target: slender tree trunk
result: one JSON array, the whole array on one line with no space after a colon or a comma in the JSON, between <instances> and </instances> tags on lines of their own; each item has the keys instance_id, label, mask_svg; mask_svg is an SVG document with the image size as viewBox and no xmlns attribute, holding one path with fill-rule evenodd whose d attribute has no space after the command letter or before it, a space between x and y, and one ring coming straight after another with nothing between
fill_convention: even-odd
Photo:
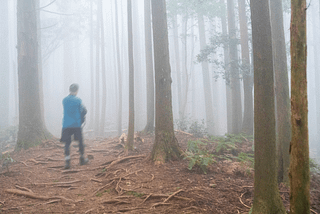
<instances>
[{"instance_id":1,"label":"slender tree trunk","mask_svg":"<svg viewBox=\"0 0 320 214\"><path fill-rule=\"evenodd\" d=\"M179 42L178 27L177 23L178 19L176 14L173 19L173 35L174 43L175 57L175 61L177 80L178 98L179 119L180 122L182 122L184 116L182 113L182 99L181 74L181 69L180 62L181 64L180 55L180 47Z\"/></svg>"},{"instance_id":2,"label":"slender tree trunk","mask_svg":"<svg viewBox=\"0 0 320 214\"><path fill-rule=\"evenodd\" d=\"M254 168L255 172L254 181L254 198L252 210L252 214L270 213L275 214L284 214L285 210L279 193L277 182L276 147L275 114L275 106L273 60L271 28L269 10L269 0L251 0L251 13L252 27L254 70L254 138L255 156Z\"/></svg>"},{"instance_id":3,"label":"slender tree trunk","mask_svg":"<svg viewBox=\"0 0 320 214\"><path fill-rule=\"evenodd\" d=\"M106 107L107 94L106 75L105 51L104 32L104 24L103 15L102 10L103 12L102 6L103 8L102 0L99 0L99 13L101 29L101 62L102 62L101 66L102 88L102 97L101 114L99 132L100 132L100 136L104 136L105 123L106 117L106 111L107 105Z\"/></svg>"},{"instance_id":4,"label":"slender tree trunk","mask_svg":"<svg viewBox=\"0 0 320 214\"><path fill-rule=\"evenodd\" d=\"M187 56L188 51L187 46L188 48L187 41L187 31L188 19L188 15L185 15L183 19L182 36L183 34L182 41L182 86L183 92L182 90L181 110L180 110L183 116L184 117L185 117L187 108L188 95L189 87L189 75L187 63Z\"/></svg>"},{"instance_id":5,"label":"slender tree trunk","mask_svg":"<svg viewBox=\"0 0 320 214\"><path fill-rule=\"evenodd\" d=\"M151 11L150 13L151 7L150 0L144 0L144 4L145 22L145 44L146 66L146 73L147 79L146 83L147 87L146 86L147 92L147 124L144 130L144 132L148 133L153 131L154 129L154 72L153 67L152 46L152 39L151 18Z\"/></svg>"},{"instance_id":6,"label":"slender tree trunk","mask_svg":"<svg viewBox=\"0 0 320 214\"><path fill-rule=\"evenodd\" d=\"M18 42L17 46L18 52L18 67L19 89L19 125L18 138L16 148L18 150L22 148L26 149L30 147L38 144L44 139L51 136L45 129L43 122L41 118L41 113L39 89L38 58L37 24L36 13L36 4L34 0L19 0L17 3L17 28Z\"/></svg>"},{"instance_id":7,"label":"slender tree trunk","mask_svg":"<svg viewBox=\"0 0 320 214\"><path fill-rule=\"evenodd\" d=\"M290 214L298 214L302 213L306 214L310 213L310 180L309 157L308 132L308 109L307 86L307 79L306 72L307 60L306 9L306 0L291 0L291 19L290 34L291 42L290 46L291 60L291 113L292 137L290 147L290 172L289 176L290 180Z\"/></svg>"},{"instance_id":8,"label":"slender tree trunk","mask_svg":"<svg viewBox=\"0 0 320 214\"><path fill-rule=\"evenodd\" d=\"M8 8L8 0L1 0L0 15L0 45L1 49L0 54L0 92L1 90L0 97L0 129L5 128L9 125L9 75L10 71L9 56L9 37Z\"/></svg>"},{"instance_id":9,"label":"slender tree trunk","mask_svg":"<svg viewBox=\"0 0 320 214\"><path fill-rule=\"evenodd\" d=\"M229 53L230 57L230 78L231 82L232 104L232 133L234 134L238 134L241 132L242 118L242 110L240 86L240 81L238 65L238 56L237 43L235 21L234 9L234 4L233 0L227 0L228 16L228 27L230 43Z\"/></svg>"},{"instance_id":10,"label":"slender tree trunk","mask_svg":"<svg viewBox=\"0 0 320 214\"><path fill-rule=\"evenodd\" d=\"M203 83L205 99L206 118L207 126L207 130L210 135L214 134L214 127L213 114L213 110L212 99L210 82L209 75L209 69L208 62L203 62L201 63L202 67L202 71ZM200 45L200 50L204 49L206 45L205 28L203 16L204 15L198 14L199 35Z\"/></svg>"},{"instance_id":11,"label":"slender tree trunk","mask_svg":"<svg viewBox=\"0 0 320 214\"><path fill-rule=\"evenodd\" d=\"M228 43L224 43L223 47L224 55L225 76L226 86L226 106L227 112L226 110L227 120L227 133L232 133L232 101L231 97L230 78L230 68L229 49L229 45ZM221 11L222 11L221 20L222 31L223 37L225 37L226 38L228 33L227 32L226 12L226 9L225 0L220 0L220 2L222 6Z\"/></svg>"},{"instance_id":12,"label":"slender tree trunk","mask_svg":"<svg viewBox=\"0 0 320 214\"><path fill-rule=\"evenodd\" d=\"M97 17L96 36L96 76L95 81L96 79L95 88L95 117L94 128L94 132L96 136L99 135L100 114L100 47L99 49L100 45L100 21Z\"/></svg>"},{"instance_id":13,"label":"slender tree trunk","mask_svg":"<svg viewBox=\"0 0 320 214\"><path fill-rule=\"evenodd\" d=\"M169 58L168 35L167 27L166 4L165 0L152 0L152 18L153 30L155 73L156 98L155 135L155 142L152 150L151 159L157 163L162 163L169 159L173 159L180 158L181 152L179 145L174 133L173 121L172 106L171 84L172 84L170 64Z\"/></svg>"},{"instance_id":14,"label":"slender tree trunk","mask_svg":"<svg viewBox=\"0 0 320 214\"><path fill-rule=\"evenodd\" d=\"M289 85L287 67L286 46L283 25L283 21L282 0L274 0L270 1L271 21L272 29L273 51L274 68L275 78L276 109L276 123L277 133L276 140L277 144L278 166L278 182L282 182L289 183L288 172L290 163L289 156L289 149L291 138L290 110Z\"/></svg>"},{"instance_id":15,"label":"slender tree trunk","mask_svg":"<svg viewBox=\"0 0 320 214\"><path fill-rule=\"evenodd\" d=\"M133 51L133 46L132 25L132 11L131 0L127 0L128 28L128 49L129 69L129 118L128 135L125 147L126 152L134 150L133 149L134 137L134 108L134 72Z\"/></svg>"},{"instance_id":16,"label":"slender tree trunk","mask_svg":"<svg viewBox=\"0 0 320 214\"><path fill-rule=\"evenodd\" d=\"M91 86L90 109L90 120L89 129L93 129L94 123L94 85L94 74L93 55L93 44L94 40L93 35L93 0L90 0L90 74Z\"/></svg>"},{"instance_id":17,"label":"slender tree trunk","mask_svg":"<svg viewBox=\"0 0 320 214\"><path fill-rule=\"evenodd\" d=\"M122 73L120 59L119 37L119 30L118 17L118 13L117 0L115 0L115 20L116 38L116 48L117 60L118 78L118 93L119 91L118 99L119 103L118 104L118 114L117 123L118 135L120 136L122 132Z\"/></svg>"},{"instance_id":18,"label":"slender tree trunk","mask_svg":"<svg viewBox=\"0 0 320 214\"><path fill-rule=\"evenodd\" d=\"M319 62L318 55L319 44L318 42L319 40L315 38L319 38L319 37L315 35L314 38L314 43L318 43L314 46L315 50L314 55L315 60L314 64L315 68L315 84L316 88L319 84L320 82ZM315 90L316 102L316 110L317 108L316 115L316 125L317 123L316 129L317 127L316 131L320 129L320 110L319 112L320 106L320 92L319 90ZM317 151L318 163L320 163L320 144L319 140L317 142ZM320 135L319 131L317 131L316 137L317 138L315 139L320 139ZM320 2L319 4L319 18L320 16ZM316 26L313 27L315 30ZM315 21L314 21L316 23L320 23ZM320 21L319 19L318 21ZM316 25L318 26L320 25Z\"/></svg>"},{"instance_id":19,"label":"slender tree trunk","mask_svg":"<svg viewBox=\"0 0 320 214\"><path fill-rule=\"evenodd\" d=\"M240 27L241 43L241 49L242 67L246 70L243 70L243 75L244 97L244 114L243 119L242 132L251 135L253 134L253 96L252 92L253 86L253 75L250 68L250 61L249 50L248 41L249 43L248 34L247 22L246 9L246 5L245 0L238 0L239 10Z\"/></svg>"}]
</instances>

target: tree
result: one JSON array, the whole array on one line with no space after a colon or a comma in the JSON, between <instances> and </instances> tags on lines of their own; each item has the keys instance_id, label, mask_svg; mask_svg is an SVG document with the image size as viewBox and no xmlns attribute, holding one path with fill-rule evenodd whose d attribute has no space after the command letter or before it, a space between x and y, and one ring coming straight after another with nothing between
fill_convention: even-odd
<instances>
[{"instance_id":1,"label":"tree","mask_svg":"<svg viewBox=\"0 0 320 214\"><path fill-rule=\"evenodd\" d=\"M100 109L100 47L100 27L100 22L99 18L97 18L96 35L96 69L95 74L96 72L95 79L96 83L95 84L95 115L94 130L96 137L99 133ZM98 10L97 13L99 13Z\"/></svg>"},{"instance_id":2,"label":"tree","mask_svg":"<svg viewBox=\"0 0 320 214\"><path fill-rule=\"evenodd\" d=\"M269 0L251 0L252 39L253 43L254 83L254 158L255 156L254 167L255 172L254 181L254 197L252 210L252 214L269 213L275 214L280 213L284 214L285 210L281 200L278 188L276 176L277 176L276 159L275 114L274 89L274 83L272 47L271 28L269 10Z\"/></svg>"},{"instance_id":3,"label":"tree","mask_svg":"<svg viewBox=\"0 0 320 214\"><path fill-rule=\"evenodd\" d=\"M131 0L127 0L127 5L128 35L128 49L129 69L129 120L128 131L128 135L125 147L125 151L129 151L133 150L134 134L134 74L133 53L133 46L132 25L132 11Z\"/></svg>"},{"instance_id":4,"label":"tree","mask_svg":"<svg viewBox=\"0 0 320 214\"><path fill-rule=\"evenodd\" d=\"M119 89L118 90L119 93L118 97L119 101L118 106L118 114L117 123L118 135L120 136L122 132L122 75L120 57L119 38L119 32L118 15L117 0L115 0L115 21L116 39L116 48L117 60L118 78L118 85Z\"/></svg>"},{"instance_id":5,"label":"tree","mask_svg":"<svg viewBox=\"0 0 320 214\"><path fill-rule=\"evenodd\" d=\"M100 128L99 126L100 132L100 136L104 136L104 132L106 115L106 103L107 97L106 74L105 51L104 32L104 23L103 19L102 6L103 8L102 0L99 0L99 16L101 27L101 32L100 30L101 36L101 66L102 92L102 100L101 111Z\"/></svg>"},{"instance_id":6,"label":"tree","mask_svg":"<svg viewBox=\"0 0 320 214\"><path fill-rule=\"evenodd\" d=\"M155 73L156 99L155 131L155 140L152 151L151 159L157 163L162 163L169 159L173 159L180 158L181 154L181 150L174 133L173 120L171 86L172 82L171 75L171 71L169 59L168 34L167 25L166 4L165 0L152 0L152 18L153 30L154 52Z\"/></svg>"},{"instance_id":7,"label":"tree","mask_svg":"<svg viewBox=\"0 0 320 214\"><path fill-rule=\"evenodd\" d=\"M291 137L290 114L290 108L289 87L287 67L286 47L284 33L283 24L282 0L274 0L270 2L271 22L272 30L273 52L274 67L275 81L276 109L276 120L277 134L276 139L277 145L278 167L278 182L284 182L289 183L288 172L290 163L289 156L289 149Z\"/></svg>"},{"instance_id":8,"label":"tree","mask_svg":"<svg viewBox=\"0 0 320 214\"><path fill-rule=\"evenodd\" d=\"M291 115L292 137L290 147L290 171L289 175L290 181L290 214L306 213L306 214L310 213L310 180L309 157L308 132L308 109L307 88L306 65L307 61L306 28L306 0L291 0L291 7L290 45L291 61Z\"/></svg>"},{"instance_id":9,"label":"tree","mask_svg":"<svg viewBox=\"0 0 320 214\"><path fill-rule=\"evenodd\" d=\"M246 5L245 0L238 0L239 10L240 27L241 45L241 53L243 73L244 100L244 111L242 128L242 132L251 135L253 134L253 100L252 91L253 87L252 74L250 67L249 47L248 42L249 42L248 35L247 19L246 12Z\"/></svg>"},{"instance_id":10,"label":"tree","mask_svg":"<svg viewBox=\"0 0 320 214\"><path fill-rule=\"evenodd\" d=\"M8 40L9 42L9 36L8 31L9 33L8 14L8 0L2 0L4 1L0 1L1 2L0 13L0 27L1 25L0 32L0 44L1 48L0 55L0 68L1 66L0 75L0 92L1 90L0 97L0 129L3 128L7 127L9 124L9 71L10 73L9 66L10 68L9 61L9 45Z\"/></svg>"},{"instance_id":11,"label":"tree","mask_svg":"<svg viewBox=\"0 0 320 214\"><path fill-rule=\"evenodd\" d=\"M229 43L230 69L230 81L231 85L232 103L232 133L234 134L238 134L241 132L242 118L241 94L240 91L240 81L238 65L238 56L237 43L235 23L234 7L234 3L233 0L227 0L228 22L228 28L230 44Z\"/></svg>"},{"instance_id":12,"label":"tree","mask_svg":"<svg viewBox=\"0 0 320 214\"><path fill-rule=\"evenodd\" d=\"M152 132L154 129L154 77L153 62L152 51L152 47L151 16L151 7L150 0L144 0L144 10L145 18L144 22L145 26L145 49L146 55L145 53L146 59L146 73L147 79L146 77L147 101L147 123L144 132L149 133L147 132Z\"/></svg>"},{"instance_id":13,"label":"tree","mask_svg":"<svg viewBox=\"0 0 320 214\"><path fill-rule=\"evenodd\" d=\"M51 136L45 128L44 123L41 118L41 113L39 89L38 60L38 48L37 33L36 6L35 0L17 0L17 34L18 42L17 46L18 54L18 71L19 93L19 128L16 149L18 150L22 148L26 149L39 143L43 140Z\"/></svg>"},{"instance_id":14,"label":"tree","mask_svg":"<svg viewBox=\"0 0 320 214\"><path fill-rule=\"evenodd\" d=\"M208 134L214 135L214 126L212 98L210 82L209 75L209 68L208 63L207 61L203 61L202 63L201 61L202 68L203 86L205 98L205 102L206 118ZM206 44L205 30L204 19L202 14L198 13L199 36L200 46L201 51L205 48Z\"/></svg>"}]
</instances>

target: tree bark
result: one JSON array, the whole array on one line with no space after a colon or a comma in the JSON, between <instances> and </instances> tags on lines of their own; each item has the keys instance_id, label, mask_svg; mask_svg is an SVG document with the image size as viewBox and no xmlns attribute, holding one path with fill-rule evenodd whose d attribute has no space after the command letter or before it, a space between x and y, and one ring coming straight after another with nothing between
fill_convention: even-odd
<instances>
[{"instance_id":1,"label":"tree bark","mask_svg":"<svg viewBox=\"0 0 320 214\"><path fill-rule=\"evenodd\" d=\"M171 72L169 58L168 36L167 25L166 4L165 0L152 0L152 17L153 31L154 51L155 73L156 99L155 133L155 142L152 150L151 159L157 163L164 163L166 160L180 158L181 154L181 150L174 133L173 121L172 106L171 83L172 85Z\"/></svg>"},{"instance_id":2,"label":"tree bark","mask_svg":"<svg viewBox=\"0 0 320 214\"><path fill-rule=\"evenodd\" d=\"M288 78L287 65L286 48L283 25L283 17L282 4L281 0L274 0L270 1L271 23L272 29L273 51L275 82L276 106L276 121L277 135L276 135L278 163L278 182L282 182L289 183L288 172L290 163L289 154L289 149L291 138L290 111L289 85Z\"/></svg>"},{"instance_id":3,"label":"tree bark","mask_svg":"<svg viewBox=\"0 0 320 214\"><path fill-rule=\"evenodd\" d=\"M133 46L132 25L132 11L131 0L127 0L128 28L128 49L129 69L129 116L128 135L125 147L126 152L127 151L131 151L133 150L134 136L134 107L134 72L133 51Z\"/></svg>"},{"instance_id":4,"label":"tree bark","mask_svg":"<svg viewBox=\"0 0 320 214\"><path fill-rule=\"evenodd\" d=\"M306 14L306 0L291 0L291 7L290 45L291 61L291 113L292 137L290 147L290 171L289 175L290 181L290 214L310 213L310 180L309 157L308 132L308 110L307 87L306 67L307 65Z\"/></svg>"},{"instance_id":5,"label":"tree bark","mask_svg":"<svg viewBox=\"0 0 320 214\"><path fill-rule=\"evenodd\" d=\"M18 150L22 148L26 149L30 147L38 144L44 139L52 136L47 132L44 126L41 116L40 98L39 91L38 56L37 25L35 2L34 0L19 0L17 3L17 30L18 42L17 46L18 52L18 70L19 92L19 128L16 149Z\"/></svg>"},{"instance_id":6,"label":"tree bark","mask_svg":"<svg viewBox=\"0 0 320 214\"><path fill-rule=\"evenodd\" d=\"M95 79L95 113L94 128L94 132L97 137L99 134L100 116L100 49L101 51L100 46L100 22L99 18L97 18L96 33L96 69L95 74L96 72ZM98 13L100 13L97 10L97 17L99 17Z\"/></svg>"},{"instance_id":7,"label":"tree bark","mask_svg":"<svg viewBox=\"0 0 320 214\"><path fill-rule=\"evenodd\" d=\"M94 125L94 74L93 55L93 16L93 0L90 0L90 77L91 87L90 108L89 113L90 111L89 129L92 129Z\"/></svg>"},{"instance_id":8,"label":"tree bark","mask_svg":"<svg viewBox=\"0 0 320 214\"><path fill-rule=\"evenodd\" d=\"M253 132L253 95L252 91L253 87L253 75L250 68L250 63L249 48L248 41L249 43L248 34L247 20L246 11L246 5L245 0L238 0L239 10L240 27L241 45L241 53L243 73L244 100L244 111L242 128L242 132L252 136Z\"/></svg>"},{"instance_id":9,"label":"tree bark","mask_svg":"<svg viewBox=\"0 0 320 214\"><path fill-rule=\"evenodd\" d=\"M234 4L233 0L227 0L228 18L228 28L230 44L229 48L230 64L230 81L231 85L232 105L232 133L234 134L238 134L241 132L242 120L242 113L241 94L240 79L238 65L238 56L237 43L236 32L235 21L234 8Z\"/></svg>"},{"instance_id":10,"label":"tree bark","mask_svg":"<svg viewBox=\"0 0 320 214\"><path fill-rule=\"evenodd\" d=\"M147 103L147 123L144 132L149 133L149 132L153 132L154 128L154 72L153 67L152 46L152 42L151 15L151 7L150 0L144 0L144 12L145 18L144 22L145 26L145 45L146 67L146 75Z\"/></svg>"},{"instance_id":11,"label":"tree bark","mask_svg":"<svg viewBox=\"0 0 320 214\"><path fill-rule=\"evenodd\" d=\"M284 214L285 210L281 200L278 188L276 176L277 176L276 157L276 143L275 120L274 83L272 41L271 29L268 0L251 0L251 13L252 27L254 70L254 140L255 156L254 168L255 172L254 181L254 198L252 210L252 214L270 213L275 214Z\"/></svg>"}]
</instances>

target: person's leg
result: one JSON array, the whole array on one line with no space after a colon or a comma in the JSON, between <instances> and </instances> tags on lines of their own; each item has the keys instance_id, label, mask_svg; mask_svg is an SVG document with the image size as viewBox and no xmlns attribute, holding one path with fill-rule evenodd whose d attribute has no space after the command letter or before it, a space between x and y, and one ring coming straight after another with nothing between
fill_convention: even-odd
<instances>
[{"instance_id":1,"label":"person's leg","mask_svg":"<svg viewBox=\"0 0 320 214\"><path fill-rule=\"evenodd\" d=\"M61 142L64 142L65 144L65 152L64 150L65 156L65 169L69 169L70 167L70 151L71 137L72 133L70 129L68 128L62 130Z\"/></svg>"},{"instance_id":2,"label":"person's leg","mask_svg":"<svg viewBox=\"0 0 320 214\"><path fill-rule=\"evenodd\" d=\"M75 128L75 131L74 135L75 139L77 139L79 143L80 160L80 165L83 165L88 163L88 159L84 157L84 146L82 134L82 128Z\"/></svg>"}]
</instances>

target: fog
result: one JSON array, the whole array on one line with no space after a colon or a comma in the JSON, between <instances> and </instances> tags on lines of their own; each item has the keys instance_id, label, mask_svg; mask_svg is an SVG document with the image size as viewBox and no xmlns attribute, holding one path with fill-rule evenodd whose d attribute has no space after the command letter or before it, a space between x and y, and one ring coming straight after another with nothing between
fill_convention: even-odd
<instances>
[{"instance_id":1,"label":"fog","mask_svg":"<svg viewBox=\"0 0 320 214\"><path fill-rule=\"evenodd\" d=\"M106 97L103 96L101 45L101 33L97 34L97 29L101 20L98 17L98 0L41 0L39 8L38 38L41 52L41 60L43 91L43 100L45 124L48 130L59 139L61 134L63 110L62 99L68 95L68 88L73 83L78 83L80 87L78 95L82 100L88 111L84 132L86 137L105 137L117 135L117 118L119 108L118 77L121 70L122 104L122 130L126 130L128 125L129 103L129 90L127 12L127 0L107 1L102 1L105 49ZM198 20L197 15L189 8L182 7L182 4L176 5L177 0L167 0L170 60L171 64L173 112L175 128L186 131L195 120L200 128L205 127L208 122L206 115L206 90L211 92L213 116L213 129L211 134L218 135L223 135L228 132L226 86L223 45L218 45L208 64L209 72L209 79L204 79L202 65L198 60L200 52L200 40ZM320 14L318 1L310 1L307 11L307 35L308 53L307 64L309 115L309 140L311 157L320 159L320 145L319 138L320 118L318 114L320 94L317 88L319 84L319 57ZM0 93L8 93L8 101L4 98L0 102L9 104L8 114L1 114L0 130L12 126L18 126L18 83L17 60L17 1L9 0L7 5L0 1L1 12L7 7L8 15L1 20L1 37L7 35L8 41L3 44L9 48L1 48L1 73L9 73L8 90ZM135 131L141 131L145 128L147 120L147 100L144 13L144 0L134 0L132 10L135 82ZM210 39L222 34L221 15L220 10L213 10L213 15L204 16L206 44L210 45ZM288 8L289 2L284 0L284 29L287 47L289 81L290 85L290 12ZM235 23L237 31L236 36L240 37L239 27L238 1L235 1ZM244 104L243 79L240 78L241 106L237 106L244 112ZM103 134L95 129L95 124L102 120L106 120ZM119 38L116 38L115 8L115 1L117 5ZM105 118L101 118L102 99L106 99L106 113ZM247 13L249 34L251 38L250 13L249 7L247 4ZM120 69L118 68L116 46L117 39L119 43ZM241 57L240 42L237 46L239 61ZM204 81L209 81L210 85L204 90ZM3 24L7 21L8 27ZM248 45L251 49L251 40Z\"/></svg>"}]
</instances>

